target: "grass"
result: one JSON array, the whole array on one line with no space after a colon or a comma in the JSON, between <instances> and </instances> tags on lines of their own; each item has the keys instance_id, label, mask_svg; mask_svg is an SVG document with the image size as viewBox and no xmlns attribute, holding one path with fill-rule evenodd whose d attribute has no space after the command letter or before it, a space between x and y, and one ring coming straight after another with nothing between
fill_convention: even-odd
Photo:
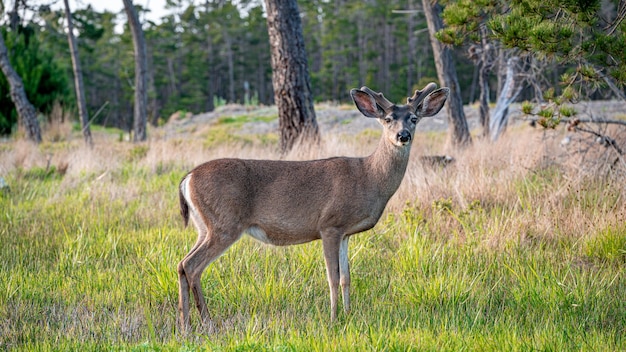
<instances>
[{"instance_id":1,"label":"grass","mask_svg":"<svg viewBox=\"0 0 626 352\"><path fill-rule=\"evenodd\" d=\"M237 133L245 123L264 122L266 123L276 119L276 116L258 116L236 115L234 116L225 116L218 119L206 132L206 138L203 147L210 148L221 145L232 145L253 146L257 145L264 146L276 146L279 140L277 134L273 132L250 134L245 134Z\"/></svg>"},{"instance_id":2,"label":"grass","mask_svg":"<svg viewBox=\"0 0 626 352\"><path fill-rule=\"evenodd\" d=\"M266 246L244 237L206 270L202 281L215 330L200 326L196 309L191 311L194 333L184 338L175 332L178 294L176 265L195 241L195 231L181 228L176 187L187 170L201 161L218 156L275 157L272 151L261 146L201 150L202 142L156 141L136 146L118 142L97 145L93 151L67 140L50 158L50 148L38 148L16 141L0 148L0 169L11 190L0 193L0 350L226 350L350 351L433 350L559 350L614 351L626 349L626 307L626 213L623 174L580 173L555 156L550 143L537 143L532 134L516 131L517 137L495 145L477 142L447 169L429 170L413 159L404 183L376 228L350 239L353 312L339 315L338 323L329 323L329 299L320 242L284 248ZM433 141L417 139L413 150L416 157ZM335 149L359 153L349 142L335 141ZM233 125L237 121L222 121L219 125Z\"/></svg>"}]
</instances>

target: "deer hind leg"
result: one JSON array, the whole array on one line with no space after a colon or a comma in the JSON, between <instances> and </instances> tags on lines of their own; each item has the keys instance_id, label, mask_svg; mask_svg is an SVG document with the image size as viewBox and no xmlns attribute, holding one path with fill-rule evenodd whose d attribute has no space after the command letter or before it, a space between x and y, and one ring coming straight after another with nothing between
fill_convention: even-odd
<instances>
[{"instance_id":1,"label":"deer hind leg","mask_svg":"<svg viewBox=\"0 0 626 352\"><path fill-rule=\"evenodd\" d=\"M179 321L182 333L186 333L190 329L189 311L189 295L190 297L189 288L190 284L183 265L185 259L187 259L199 246L204 240L207 234L206 230L202 230L198 229L198 239L192 248L182 261L178 264L179 286Z\"/></svg>"},{"instance_id":2,"label":"deer hind leg","mask_svg":"<svg viewBox=\"0 0 626 352\"><path fill-rule=\"evenodd\" d=\"M331 315L331 321L335 321L337 317L337 305L340 276L339 251L342 234L336 229L329 229L321 232L322 242L328 280L330 291Z\"/></svg>"},{"instance_id":3,"label":"deer hind leg","mask_svg":"<svg viewBox=\"0 0 626 352\"><path fill-rule=\"evenodd\" d=\"M189 290L190 288L203 323L210 323L208 311L201 286L201 276L206 267L223 253L235 242L240 238L241 234L229 235L223 232L211 231L204 237L204 240L200 243L183 259L179 265L179 273L182 271L187 280L187 290L185 298L189 300ZM182 323L188 323L189 319L188 314L189 304L187 300L187 316L182 316ZM181 277L181 287L183 287L183 281ZM181 288L181 294L185 294L184 293ZM181 302L183 298L181 295Z\"/></svg>"},{"instance_id":4,"label":"deer hind leg","mask_svg":"<svg viewBox=\"0 0 626 352\"><path fill-rule=\"evenodd\" d=\"M350 310L350 299L349 295L350 287L350 273L348 251L348 241L349 237L345 236L341 241L339 249L339 262L340 280L340 284L342 289L342 293L344 308L344 312L348 313Z\"/></svg>"}]
</instances>

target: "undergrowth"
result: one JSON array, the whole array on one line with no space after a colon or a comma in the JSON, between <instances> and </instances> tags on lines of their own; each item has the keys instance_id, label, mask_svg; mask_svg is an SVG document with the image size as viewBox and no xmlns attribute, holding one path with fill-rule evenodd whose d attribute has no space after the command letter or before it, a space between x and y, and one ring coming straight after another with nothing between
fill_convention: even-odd
<instances>
[{"instance_id":1,"label":"undergrowth","mask_svg":"<svg viewBox=\"0 0 626 352\"><path fill-rule=\"evenodd\" d=\"M14 159L3 176L10 189L0 195L0 350L286 350L290 351L365 350L562 350L615 351L625 349L626 317L626 232L623 179L604 175L578 176L563 168L541 162L519 163L512 157L519 145L478 146L449 167L431 170L412 162L404 185L375 229L350 238L353 311L330 323L328 290L320 241L286 248L265 246L245 237L205 270L202 282L214 328L201 326L196 309L191 312L194 333L184 338L176 330L178 291L177 264L194 243L196 234L191 228L184 229L178 211L177 184L198 160L227 152L218 149L198 156L179 144L154 143L122 148L116 155L67 146L66 156L55 156L50 167L29 165L33 153ZM77 169L75 155L87 155L94 160ZM20 144L0 149L19 155ZM256 151L225 149L237 156ZM59 173L58 164L70 163L67 172ZM501 154L517 162L501 162Z\"/></svg>"}]
</instances>

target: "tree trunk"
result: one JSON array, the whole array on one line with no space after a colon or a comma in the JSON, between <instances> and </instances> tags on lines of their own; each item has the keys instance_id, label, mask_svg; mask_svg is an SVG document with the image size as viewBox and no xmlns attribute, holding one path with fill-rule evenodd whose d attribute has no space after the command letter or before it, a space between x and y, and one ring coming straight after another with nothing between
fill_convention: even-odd
<instances>
[{"instance_id":1,"label":"tree trunk","mask_svg":"<svg viewBox=\"0 0 626 352\"><path fill-rule=\"evenodd\" d=\"M15 72L10 63L6 46L1 31L0 33L0 68L6 77L10 87L10 93L11 99L15 105L18 114L19 122L25 129L28 138L36 143L40 143L42 141L41 132L37 118L37 112L33 105L29 102L24 89L23 82L19 75Z\"/></svg>"},{"instance_id":2,"label":"tree trunk","mask_svg":"<svg viewBox=\"0 0 626 352\"><path fill-rule=\"evenodd\" d=\"M68 0L64 0L65 10L65 14L67 19L68 33L68 40L70 48L70 52L74 75L77 101L80 121L82 129L82 133L86 144L93 147L93 142L89 124L89 118L87 110L83 79L77 44L74 35L72 17Z\"/></svg>"},{"instance_id":3,"label":"tree trunk","mask_svg":"<svg viewBox=\"0 0 626 352\"><path fill-rule=\"evenodd\" d=\"M493 55L491 47L487 41L486 25L481 24L480 30L481 38L481 50L479 70L479 81L480 93L479 116L483 137L487 138L490 134L489 128L490 124L489 99L490 94L489 81L489 74L493 67L494 58L491 56Z\"/></svg>"},{"instance_id":4,"label":"tree trunk","mask_svg":"<svg viewBox=\"0 0 626 352\"><path fill-rule=\"evenodd\" d=\"M137 13L131 0L123 0L124 5L132 35L134 47L135 65L135 88L134 115L134 133L133 142L145 141L147 138L146 128L147 120L147 60L146 45L142 28Z\"/></svg>"},{"instance_id":5,"label":"tree trunk","mask_svg":"<svg viewBox=\"0 0 626 352\"><path fill-rule=\"evenodd\" d=\"M281 150L284 154L291 149L296 142L307 140L318 142L319 138L319 131L315 115L306 54L304 44L300 14L295 0L265 0L271 53L271 61L273 72L273 84L275 101L278 108L281 139Z\"/></svg>"},{"instance_id":6,"label":"tree trunk","mask_svg":"<svg viewBox=\"0 0 626 352\"><path fill-rule=\"evenodd\" d=\"M414 72L415 70L415 62L417 54L416 47L415 23L416 13L414 12L410 12L407 17L408 52L407 53L407 88L406 92L407 96L413 96L413 84L418 83ZM409 0L407 6L408 9L413 9L413 4L411 0Z\"/></svg>"},{"instance_id":7,"label":"tree trunk","mask_svg":"<svg viewBox=\"0 0 626 352\"><path fill-rule=\"evenodd\" d=\"M479 85L480 89L479 102L479 118L482 129L482 133L483 137L489 136L489 113L489 96L488 69L484 60L481 60L481 63L479 65Z\"/></svg>"},{"instance_id":8,"label":"tree trunk","mask_svg":"<svg viewBox=\"0 0 626 352\"><path fill-rule=\"evenodd\" d=\"M496 141L499 137L501 133L505 130L508 123L508 109L511 103L513 103L521 91L523 87L518 81L517 77L518 73L519 58L515 56L508 59L506 66L506 78L496 105L493 115L490 120L490 132L492 141Z\"/></svg>"},{"instance_id":9,"label":"tree trunk","mask_svg":"<svg viewBox=\"0 0 626 352\"><path fill-rule=\"evenodd\" d=\"M234 56L232 38L228 32L228 28L223 27L223 35L225 42L226 48L226 52L227 60L229 89L228 92L228 103L236 103L235 91L234 68Z\"/></svg>"},{"instance_id":10,"label":"tree trunk","mask_svg":"<svg viewBox=\"0 0 626 352\"><path fill-rule=\"evenodd\" d=\"M438 76L441 84L450 88L450 95L448 99L447 108L449 128L449 138L452 145L456 147L462 147L471 143L471 138L463 109L463 105L455 66L452 55L451 50L438 41L434 36L436 32L443 28L443 22L440 16L441 8L437 3L433 3L429 0L422 0L423 7L426 18Z\"/></svg>"}]
</instances>

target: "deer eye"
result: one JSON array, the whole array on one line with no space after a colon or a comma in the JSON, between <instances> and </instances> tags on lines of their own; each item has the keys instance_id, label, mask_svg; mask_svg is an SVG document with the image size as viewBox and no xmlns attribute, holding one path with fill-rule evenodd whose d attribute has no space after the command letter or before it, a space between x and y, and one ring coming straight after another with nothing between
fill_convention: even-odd
<instances>
[{"instance_id":1,"label":"deer eye","mask_svg":"<svg viewBox=\"0 0 626 352\"><path fill-rule=\"evenodd\" d=\"M386 116L384 119L385 122L387 123L391 123L393 120L390 116Z\"/></svg>"},{"instance_id":2,"label":"deer eye","mask_svg":"<svg viewBox=\"0 0 626 352\"><path fill-rule=\"evenodd\" d=\"M410 120L413 124L417 123L417 117L415 115L411 115Z\"/></svg>"}]
</instances>

